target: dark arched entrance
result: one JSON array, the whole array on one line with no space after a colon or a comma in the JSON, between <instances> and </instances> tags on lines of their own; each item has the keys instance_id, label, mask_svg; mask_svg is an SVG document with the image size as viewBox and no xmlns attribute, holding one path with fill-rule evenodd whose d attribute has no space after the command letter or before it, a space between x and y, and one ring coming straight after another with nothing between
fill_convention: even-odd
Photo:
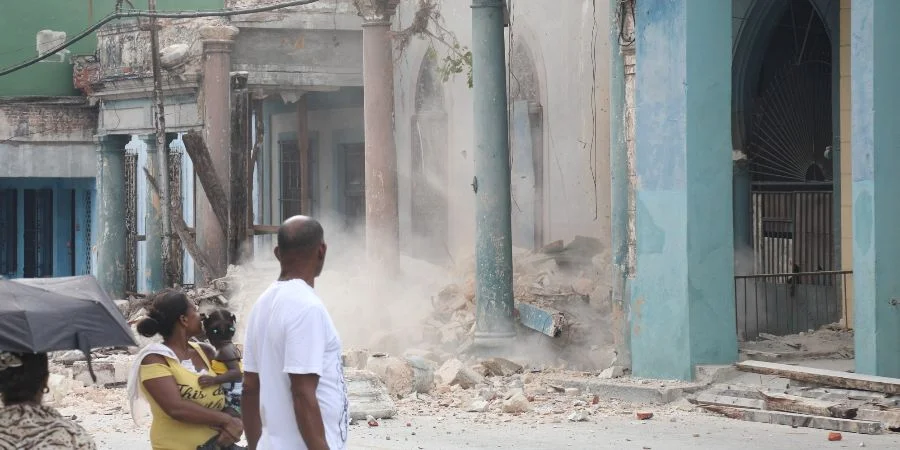
<instances>
[{"instance_id":1,"label":"dark arched entrance","mask_svg":"<svg viewBox=\"0 0 900 450\"><path fill-rule=\"evenodd\" d=\"M833 55L835 47L822 8L831 6L827 0L756 0L742 32L753 37L739 36L734 57L734 144L748 159L744 169L736 169L736 208L747 205L749 215L736 214L735 231L748 231L750 248L736 253L738 270L746 274L776 274L833 270L835 266L834 179L831 152L834 130L834 92ZM834 280L824 277L771 277L739 281L737 288L739 325L747 338L759 332L788 333L802 331L838 320L839 309L836 291L828 286ZM744 176L749 189L749 205L739 202L741 188L737 183Z\"/></svg>"}]
</instances>

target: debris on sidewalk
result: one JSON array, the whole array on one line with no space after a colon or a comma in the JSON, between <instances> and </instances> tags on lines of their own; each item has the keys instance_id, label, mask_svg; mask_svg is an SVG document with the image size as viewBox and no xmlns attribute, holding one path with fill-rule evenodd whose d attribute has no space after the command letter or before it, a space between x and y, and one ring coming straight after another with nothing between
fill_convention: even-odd
<instances>
[{"instance_id":1,"label":"debris on sidewalk","mask_svg":"<svg viewBox=\"0 0 900 450\"><path fill-rule=\"evenodd\" d=\"M740 342L740 352L743 357L764 361L786 361L800 359L851 359L854 355L854 333L840 323L833 323L821 327L817 330L810 330L791 335L779 336L763 332L758 333L758 339Z\"/></svg>"},{"instance_id":2,"label":"debris on sidewalk","mask_svg":"<svg viewBox=\"0 0 900 450\"><path fill-rule=\"evenodd\" d=\"M900 393L900 379L865 375L829 370L755 361L737 363L737 368L743 371L786 378L799 383L779 392L757 387L730 385L715 385L690 401L704 409L737 419L751 421L865 434L878 434L884 431L900 431L900 399L893 397Z\"/></svg>"}]
</instances>

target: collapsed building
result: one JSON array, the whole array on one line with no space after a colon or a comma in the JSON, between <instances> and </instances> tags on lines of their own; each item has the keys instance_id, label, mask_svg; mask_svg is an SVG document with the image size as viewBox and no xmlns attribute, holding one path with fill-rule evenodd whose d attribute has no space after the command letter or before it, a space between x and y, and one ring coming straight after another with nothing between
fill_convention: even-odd
<instances>
[{"instance_id":1,"label":"collapsed building","mask_svg":"<svg viewBox=\"0 0 900 450\"><path fill-rule=\"evenodd\" d=\"M695 365L736 360L739 339L804 331L839 321L863 331L864 366L869 372L894 373L891 312L890 287L872 274L888 259L876 259L871 238L894 220L871 208L872 152L874 117L850 109L851 90L869 101L873 87L850 75L850 62L881 71L850 53L849 22L890 7L833 0L734 0L712 8L625 0L609 2L507 2L505 41L513 236L520 278L514 286L517 301L540 297L515 310L524 325L523 310L539 319L529 328L554 335L560 312L583 302L605 319L601 326L637 374L691 379ZM0 272L10 277L95 273L113 295L151 292L169 284L196 285L220 276L254 249L262 253L276 224L297 212L322 217L349 242L375 250L387 267L400 254L439 265L468 263L476 233L474 97L468 78L474 43L468 2L323 0L309 5L224 18L158 19L167 148L157 149L148 19L120 19L100 28L91 48L83 44L16 73L18 82L50 70L55 78L40 91L0 82L6 98L0 106L0 153L6 162L0 180ZM167 231L156 178L160 151L168 154L168 190L185 225L179 234ZM196 0L178 8L254 7L278 2ZM554 269L540 259L563 252L589 252ZM49 51L60 32L38 33L38 53ZM170 247L169 268L161 264L165 238L181 244ZM858 134L862 157L851 159L850 136ZM867 35L858 51L871 54L875 37ZM696 15L705 27L687 29L684 18ZM853 280L852 265L865 268L864 279ZM464 279L458 287L465 298L470 290Z\"/></svg>"}]
</instances>

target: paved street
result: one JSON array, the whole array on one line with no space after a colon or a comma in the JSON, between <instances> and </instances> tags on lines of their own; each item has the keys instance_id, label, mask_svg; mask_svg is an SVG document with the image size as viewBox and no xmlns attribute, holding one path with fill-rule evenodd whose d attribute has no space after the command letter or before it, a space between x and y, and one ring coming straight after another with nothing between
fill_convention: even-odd
<instances>
[{"instance_id":1,"label":"paved street","mask_svg":"<svg viewBox=\"0 0 900 450\"><path fill-rule=\"evenodd\" d=\"M845 433L841 442L827 442L828 431L744 422L697 413L661 414L644 423L623 415L599 418L594 421L578 423L567 422L538 424L534 417L509 417L507 422L484 421L478 414L460 413L456 416L402 417L398 419L381 421L380 426L372 428L360 423L351 427L350 449L551 449L663 449L670 450L703 448L708 449L756 449L779 450L849 448L892 449L900 448L900 434L870 436ZM83 425L93 433L100 449L150 450L146 432L133 427L126 412L116 416L88 414L80 418Z\"/></svg>"}]
</instances>

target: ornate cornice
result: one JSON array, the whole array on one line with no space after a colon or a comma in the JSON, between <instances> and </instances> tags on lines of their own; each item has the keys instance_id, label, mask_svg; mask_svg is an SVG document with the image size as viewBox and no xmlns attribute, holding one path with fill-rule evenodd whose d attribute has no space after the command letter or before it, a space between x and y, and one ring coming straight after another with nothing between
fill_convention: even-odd
<instances>
[{"instance_id":1,"label":"ornate cornice","mask_svg":"<svg viewBox=\"0 0 900 450\"><path fill-rule=\"evenodd\" d=\"M401 0L353 0L354 5L357 9L359 14L366 23L390 23Z\"/></svg>"}]
</instances>

